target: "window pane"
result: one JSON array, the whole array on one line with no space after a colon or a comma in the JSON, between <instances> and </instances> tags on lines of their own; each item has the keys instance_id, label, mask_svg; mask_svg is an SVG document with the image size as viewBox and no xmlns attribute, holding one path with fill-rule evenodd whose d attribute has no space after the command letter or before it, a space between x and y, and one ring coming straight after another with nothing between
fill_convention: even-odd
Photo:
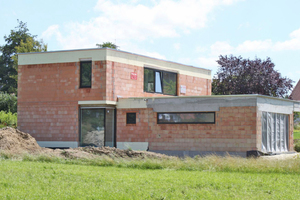
<instances>
[{"instance_id":1,"label":"window pane","mask_svg":"<svg viewBox=\"0 0 300 200\"><path fill-rule=\"evenodd\" d=\"M164 123L168 124L179 123L192 123L190 124L197 123L215 123L215 113L158 113L158 123Z\"/></svg>"},{"instance_id":2,"label":"window pane","mask_svg":"<svg viewBox=\"0 0 300 200\"><path fill-rule=\"evenodd\" d=\"M165 94L172 95L176 95L176 91L177 79L176 74L174 73L163 72L163 93Z\"/></svg>"},{"instance_id":3,"label":"window pane","mask_svg":"<svg viewBox=\"0 0 300 200\"><path fill-rule=\"evenodd\" d=\"M144 91L147 92L154 92L154 70L148 69L144 69Z\"/></svg>"},{"instance_id":4,"label":"window pane","mask_svg":"<svg viewBox=\"0 0 300 200\"><path fill-rule=\"evenodd\" d=\"M82 109L81 112L81 135L80 146L95 146L99 147L104 146L104 134L105 130L104 123L104 109Z\"/></svg>"},{"instance_id":5,"label":"window pane","mask_svg":"<svg viewBox=\"0 0 300 200\"><path fill-rule=\"evenodd\" d=\"M161 72L156 72L155 75L156 75L155 80L155 92L160 93L162 93L161 77Z\"/></svg>"},{"instance_id":6,"label":"window pane","mask_svg":"<svg viewBox=\"0 0 300 200\"><path fill-rule=\"evenodd\" d=\"M88 62L80 62L80 87L91 87L91 76L92 66L91 61L86 61Z\"/></svg>"},{"instance_id":7,"label":"window pane","mask_svg":"<svg viewBox=\"0 0 300 200\"><path fill-rule=\"evenodd\" d=\"M126 120L127 118L126 123L129 124L136 124L136 113L127 113Z\"/></svg>"}]
</instances>

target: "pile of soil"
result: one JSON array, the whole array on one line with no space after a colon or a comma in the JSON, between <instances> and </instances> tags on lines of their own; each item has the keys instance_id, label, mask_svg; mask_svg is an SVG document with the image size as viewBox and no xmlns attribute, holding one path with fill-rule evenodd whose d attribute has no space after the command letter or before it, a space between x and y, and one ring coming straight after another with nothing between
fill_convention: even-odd
<instances>
[{"instance_id":1,"label":"pile of soil","mask_svg":"<svg viewBox=\"0 0 300 200\"><path fill-rule=\"evenodd\" d=\"M107 147L80 147L72 149L73 148L63 150L61 149L55 149L55 150L47 148L43 148L39 146L34 138L30 134L22 132L16 129L9 127L4 128L0 129L0 150L13 154L22 154L26 153L33 154L44 154L72 159L85 158L90 158L88 159L97 158L103 156L107 156L111 158L168 158L168 156L161 154L151 152L141 151L123 150L115 148Z\"/></svg>"},{"instance_id":2,"label":"pile of soil","mask_svg":"<svg viewBox=\"0 0 300 200\"><path fill-rule=\"evenodd\" d=\"M30 134L22 132L16 129L10 127L7 127L0 129L0 150L7 151L7 152L19 154L20 153L37 153L42 151L42 148L38 145L36 141Z\"/></svg>"},{"instance_id":3,"label":"pile of soil","mask_svg":"<svg viewBox=\"0 0 300 200\"><path fill-rule=\"evenodd\" d=\"M144 151L139 151L127 150L123 150L112 147L80 147L75 149L82 151L94 154L95 155L100 155L100 156L104 155L108 156L112 158L166 158L171 157L163 154L162 154Z\"/></svg>"}]
</instances>

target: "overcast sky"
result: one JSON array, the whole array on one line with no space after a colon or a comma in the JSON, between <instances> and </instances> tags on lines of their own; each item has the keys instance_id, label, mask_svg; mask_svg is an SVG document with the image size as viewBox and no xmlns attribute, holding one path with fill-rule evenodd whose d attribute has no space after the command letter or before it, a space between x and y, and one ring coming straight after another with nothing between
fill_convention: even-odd
<instances>
[{"instance_id":1,"label":"overcast sky","mask_svg":"<svg viewBox=\"0 0 300 200\"><path fill-rule=\"evenodd\" d=\"M121 50L167 60L209 69L215 74L218 66L216 61L219 55L231 54L252 59L256 57L263 59L269 56L275 64L276 70L295 81L294 86L300 77L300 64L298 59L300 55L300 0L179 0L175 1L167 0L130 0L126 1L116 0L53 0L49 1L33 0L0 0L0 45L4 44L3 35L9 35L10 30L17 26L17 19L27 23L30 32L48 44L48 51L72 49L95 48L97 43L110 41L116 43Z\"/></svg>"}]
</instances>

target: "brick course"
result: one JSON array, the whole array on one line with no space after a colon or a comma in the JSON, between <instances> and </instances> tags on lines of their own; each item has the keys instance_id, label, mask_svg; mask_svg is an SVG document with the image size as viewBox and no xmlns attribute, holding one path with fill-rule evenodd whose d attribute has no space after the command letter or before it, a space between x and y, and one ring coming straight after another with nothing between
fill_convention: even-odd
<instances>
[{"instance_id":1,"label":"brick course","mask_svg":"<svg viewBox=\"0 0 300 200\"><path fill-rule=\"evenodd\" d=\"M216 112L216 124L157 124L157 113L150 108L144 109L118 109L117 114L117 141L122 142L149 142L149 150L179 150L184 151L188 150L193 151L226 151L245 152L251 150L257 150L256 123L256 107L221 107L220 111ZM137 122L135 126L130 126L126 125L126 112L137 112Z\"/></svg>"}]
</instances>

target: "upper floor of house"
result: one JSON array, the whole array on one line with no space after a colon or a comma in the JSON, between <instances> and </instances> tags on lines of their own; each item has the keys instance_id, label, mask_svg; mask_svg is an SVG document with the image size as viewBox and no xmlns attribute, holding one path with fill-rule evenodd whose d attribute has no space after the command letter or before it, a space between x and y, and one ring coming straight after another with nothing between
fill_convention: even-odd
<instances>
[{"instance_id":1,"label":"upper floor of house","mask_svg":"<svg viewBox=\"0 0 300 200\"><path fill-rule=\"evenodd\" d=\"M90 101L97 100L116 101L118 97L143 97L166 96L196 96L211 95L211 70L190 66L122 51L113 49L103 48L90 49L31 53L18 54L18 98L19 102L51 101Z\"/></svg>"}]
</instances>

